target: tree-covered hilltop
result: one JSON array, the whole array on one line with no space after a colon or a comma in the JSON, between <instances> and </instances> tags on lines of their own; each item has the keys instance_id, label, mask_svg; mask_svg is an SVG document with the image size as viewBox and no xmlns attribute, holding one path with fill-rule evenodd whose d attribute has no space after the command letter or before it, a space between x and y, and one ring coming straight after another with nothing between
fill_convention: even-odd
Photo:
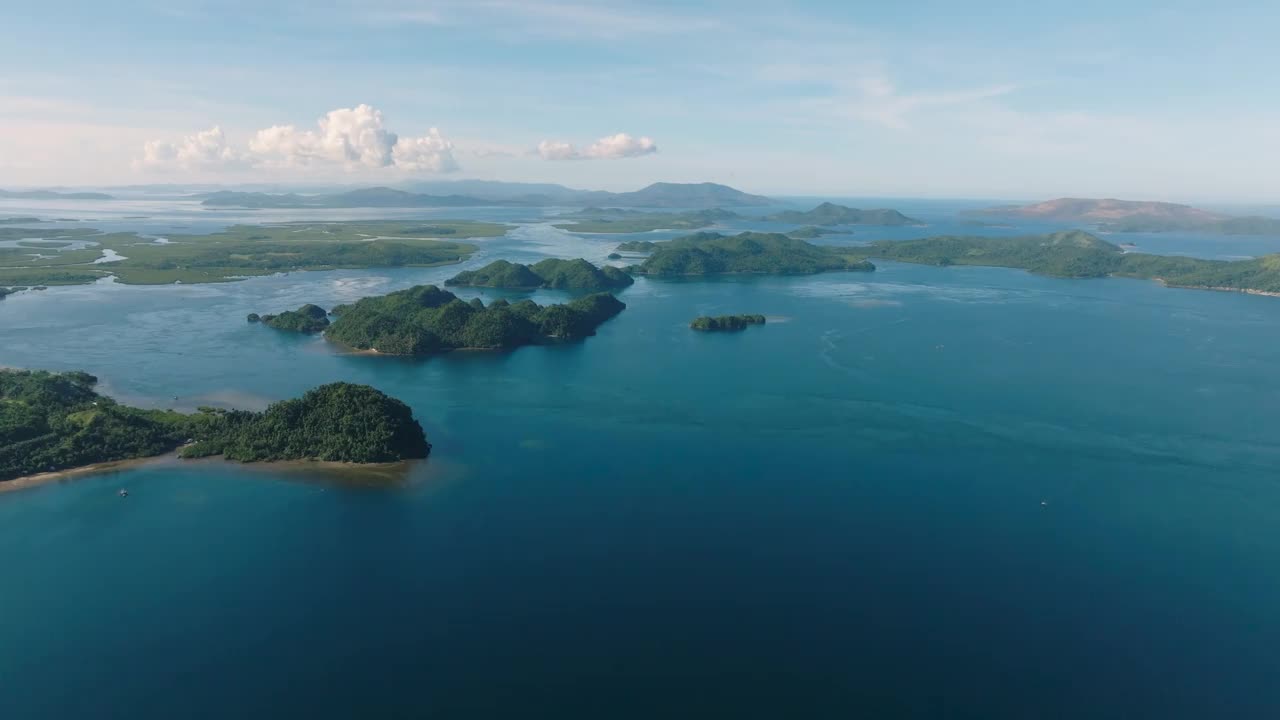
<instances>
[{"instance_id":1,"label":"tree-covered hilltop","mask_svg":"<svg viewBox=\"0 0 1280 720\"><path fill-rule=\"evenodd\" d=\"M276 315L268 314L261 315L251 314L247 318L249 322L260 322L275 329L305 333L315 333L324 331L330 324L327 312L321 307L308 303L295 310L287 311Z\"/></svg>"},{"instance_id":2,"label":"tree-covered hilltop","mask_svg":"<svg viewBox=\"0 0 1280 720\"><path fill-rule=\"evenodd\" d=\"M423 355L465 348L510 348L556 340L581 338L594 334L597 327L627 306L609 293L596 293L562 304L541 306L528 299L513 303L500 299L485 306L480 299L464 302L451 293L431 284L364 299L344 307L325 335L330 339L352 348L399 355Z\"/></svg>"},{"instance_id":3,"label":"tree-covered hilltop","mask_svg":"<svg viewBox=\"0 0 1280 720\"><path fill-rule=\"evenodd\" d=\"M848 225L871 225L890 226L923 225L921 222L892 209L877 209L863 210L827 202L825 202L808 211L785 211L766 216L764 220L821 226Z\"/></svg>"},{"instance_id":4,"label":"tree-covered hilltop","mask_svg":"<svg viewBox=\"0 0 1280 720\"><path fill-rule=\"evenodd\" d=\"M696 317L690 324L691 329L702 331L741 331L752 325L762 325L766 323L765 315L755 314L743 314L741 315L707 316Z\"/></svg>"},{"instance_id":5,"label":"tree-covered hilltop","mask_svg":"<svg viewBox=\"0 0 1280 720\"><path fill-rule=\"evenodd\" d=\"M1280 253L1247 260L1229 261L1126 252L1120 247L1082 231L1069 231L1042 235L1014 237L946 236L900 241L883 241L848 250L870 257L937 265L974 265L1018 268L1041 274L1065 277L1094 277L1119 276L1158 280L1169 286L1280 293Z\"/></svg>"},{"instance_id":6,"label":"tree-covered hilltop","mask_svg":"<svg viewBox=\"0 0 1280 720\"><path fill-rule=\"evenodd\" d=\"M815 245L777 233L746 232L732 236L703 232L665 242L657 243L651 255L633 269L636 273L656 276L705 275L735 273L802 274L839 270L875 270L874 265L863 258L850 258L847 249L835 249Z\"/></svg>"},{"instance_id":7,"label":"tree-covered hilltop","mask_svg":"<svg viewBox=\"0 0 1280 720\"><path fill-rule=\"evenodd\" d=\"M866 246L848 248L849 252L877 258L938 265L977 265L1015 267L1043 274L1070 277L1097 277L1115 273L1124 255L1121 248L1083 231L1069 231L1043 235L1012 237L963 236L944 236L898 241L879 241Z\"/></svg>"},{"instance_id":8,"label":"tree-covered hilltop","mask_svg":"<svg viewBox=\"0 0 1280 720\"><path fill-rule=\"evenodd\" d=\"M821 236L840 232L829 228L819 227L812 224L786 232L787 236L797 239L814 239Z\"/></svg>"},{"instance_id":9,"label":"tree-covered hilltop","mask_svg":"<svg viewBox=\"0 0 1280 720\"><path fill-rule=\"evenodd\" d=\"M620 244L615 249L620 252L630 252L649 253L658 248L658 243L653 241L643 240L635 240L633 241L627 241Z\"/></svg>"},{"instance_id":10,"label":"tree-covered hilltop","mask_svg":"<svg viewBox=\"0 0 1280 720\"><path fill-rule=\"evenodd\" d=\"M223 456L228 459L246 462L303 459L360 463L379 463L427 457L431 447L410 408L402 402L368 386L337 382L314 388L299 398L274 403L263 412L203 410L194 422L199 428L194 443L183 449L183 457Z\"/></svg>"},{"instance_id":11,"label":"tree-covered hilltop","mask_svg":"<svg viewBox=\"0 0 1280 720\"><path fill-rule=\"evenodd\" d=\"M584 259L567 260L557 259L545 259L531 266L502 260L495 261L477 270L465 271L445 281L445 285L521 289L544 288L570 290L599 291L626 287L635 282L627 273L610 266L597 267Z\"/></svg>"},{"instance_id":12,"label":"tree-covered hilltop","mask_svg":"<svg viewBox=\"0 0 1280 720\"><path fill-rule=\"evenodd\" d=\"M0 370L0 481L37 473L164 454L191 440L183 455L194 456L225 454L229 459L246 460L320 459L363 463L425 457L430 446L406 405L366 386L337 383L316 388L299 399L276 403L263 413L206 410L189 415L167 410L146 410L126 406L96 392L97 378L84 372L51 373L46 371Z\"/></svg>"},{"instance_id":13,"label":"tree-covered hilltop","mask_svg":"<svg viewBox=\"0 0 1280 720\"><path fill-rule=\"evenodd\" d=\"M622 233L645 232L662 229L671 230L694 230L711 226L721 221L739 218L737 213L717 208L677 213L656 213L616 208L603 208L593 207L584 209L571 217L577 218L575 222L557 224L553 227L574 232L597 233Z\"/></svg>"}]
</instances>

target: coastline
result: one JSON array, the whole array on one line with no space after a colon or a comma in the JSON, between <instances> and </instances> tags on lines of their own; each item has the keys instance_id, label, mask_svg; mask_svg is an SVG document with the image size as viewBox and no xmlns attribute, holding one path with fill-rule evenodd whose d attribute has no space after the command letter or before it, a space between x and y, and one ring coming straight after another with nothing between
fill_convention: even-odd
<instances>
[{"instance_id":1,"label":"coastline","mask_svg":"<svg viewBox=\"0 0 1280 720\"><path fill-rule=\"evenodd\" d=\"M294 475L306 472L312 472L322 477L307 479L325 481L337 481L345 484L373 486L404 482L415 461L405 460L382 463L364 463L312 460L291 460L248 462L229 460L221 456L184 459L172 451L160 455L90 464L78 467L23 476L0 482L0 494L34 488L71 480L119 471L134 469L147 465L166 464L189 466L223 464L250 471L276 472Z\"/></svg>"},{"instance_id":2,"label":"coastline","mask_svg":"<svg viewBox=\"0 0 1280 720\"><path fill-rule=\"evenodd\" d=\"M1272 297L1280 297L1280 292L1262 290L1247 288L1237 288L1222 286L1185 285L1169 284L1164 278L1151 278L1161 285L1168 288L1205 290L1223 292L1233 292L1245 294Z\"/></svg>"},{"instance_id":3,"label":"coastline","mask_svg":"<svg viewBox=\"0 0 1280 720\"><path fill-rule=\"evenodd\" d=\"M160 462L166 459L178 460L176 454L167 453L146 457L96 463L77 467L22 476L8 480L0 481L0 494L37 487L71 479L129 469Z\"/></svg>"}]
</instances>

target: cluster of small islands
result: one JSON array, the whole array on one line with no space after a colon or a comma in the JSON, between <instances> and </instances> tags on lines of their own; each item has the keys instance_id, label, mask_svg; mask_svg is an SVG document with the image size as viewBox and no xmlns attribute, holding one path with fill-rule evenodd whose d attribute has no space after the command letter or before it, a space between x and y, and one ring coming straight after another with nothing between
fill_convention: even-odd
<instances>
[{"instance_id":1,"label":"cluster of small islands","mask_svg":"<svg viewBox=\"0 0 1280 720\"><path fill-rule=\"evenodd\" d=\"M720 207L674 212L593 206L567 216L557 227L583 233L637 232L658 229L688 229L690 234L667 241L630 240L619 244L609 259L636 259L630 266L597 265L583 259L548 259L529 265L501 259L447 279L446 287L565 290L577 296L563 303L540 305L530 299L465 300L435 285L421 285L331 308L308 304L294 310L248 315L248 321L285 332L322 333L327 340L354 351L392 355L422 356L462 349L503 349L582 340L627 307L613 293L634 284L636 278L681 278L741 274L783 275L876 270L871 258L936 265L976 265L1018 268L1053 276L1079 278L1115 276L1152 279L1171 286L1280 294L1280 254L1230 262L1136 253L1081 229L1014 237L947 235L829 247L808 242L848 225L914 226L923 224L892 209L861 210L825 202L809 211L783 211L757 219L800 226L784 232L744 232L728 235L702 229L742 217ZM431 447L408 407L370 387L340 383L326 385L257 413L203 408L192 414L127 407L95 391L96 378L83 372L0 370L0 480L177 451L184 457L220 456L235 461L317 460L375 464L426 457ZM38 218L0 218L0 296L50 285L94 282L110 275L118 282L142 284L224 282L281 271L439 265L464 261L477 247L452 240L502 236L507 225L472 221L369 221L235 225L219 233L158 238L132 233L104 233L86 228L47 227ZM1169 228L1185 222L1227 233L1246 228L1271 232L1272 219L1231 218L1170 204L1064 200L1017 208L997 208L984 213L1026 217L1087 217L1104 228ZM204 199L216 207L251 201L258 207L347 207L352 198L220 193ZM690 329L703 332L738 331L767 322L763 314L693 318ZM761 202L724 186L694 186L700 194L746 206ZM675 186L663 186L645 196L651 207L664 207ZM96 264L106 249L123 259ZM389 202L387 194L377 188L366 196ZM401 202L418 201L404 193Z\"/></svg>"}]
</instances>

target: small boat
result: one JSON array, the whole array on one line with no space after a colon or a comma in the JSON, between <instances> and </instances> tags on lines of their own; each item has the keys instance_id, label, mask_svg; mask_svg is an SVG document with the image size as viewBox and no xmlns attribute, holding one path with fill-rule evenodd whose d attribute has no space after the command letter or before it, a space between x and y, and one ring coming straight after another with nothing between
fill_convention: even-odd
<instances>
[{"instance_id":1,"label":"small boat","mask_svg":"<svg viewBox=\"0 0 1280 720\"><path fill-rule=\"evenodd\" d=\"M124 497L128 497L128 491L124 489L120 489L118 492L118 495L123 498Z\"/></svg>"}]
</instances>

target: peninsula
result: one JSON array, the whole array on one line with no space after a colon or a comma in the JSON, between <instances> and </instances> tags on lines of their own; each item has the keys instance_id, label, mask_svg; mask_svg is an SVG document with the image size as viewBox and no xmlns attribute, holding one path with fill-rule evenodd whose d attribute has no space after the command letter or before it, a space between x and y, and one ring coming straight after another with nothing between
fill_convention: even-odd
<instances>
[{"instance_id":1,"label":"peninsula","mask_svg":"<svg viewBox=\"0 0 1280 720\"><path fill-rule=\"evenodd\" d=\"M1117 276L1155 280L1172 287L1239 291L1258 294L1280 294L1280 253L1247 260L1228 261L1127 252L1123 248L1079 230L1041 235L1013 237L945 236L899 241L882 241L846 250L866 256L906 262L939 265L970 265L1018 268L1045 275L1078 278Z\"/></svg>"},{"instance_id":2,"label":"peninsula","mask_svg":"<svg viewBox=\"0 0 1280 720\"><path fill-rule=\"evenodd\" d=\"M544 288L566 290L599 291L624 288L634 283L633 277L612 266L598 267L583 259L567 260L550 258L531 265L498 260L476 270L462 272L445 281L445 285L521 289Z\"/></svg>"},{"instance_id":3,"label":"peninsula","mask_svg":"<svg viewBox=\"0 0 1280 720\"><path fill-rule=\"evenodd\" d=\"M497 349L578 339L593 335L597 327L623 310L627 306L609 293L591 294L564 304L541 306L527 299L514 303L499 298L486 306L479 298L465 303L452 293L427 284L367 299L333 309L337 318L325 333L328 339L354 349L397 355L425 355L459 349Z\"/></svg>"},{"instance_id":4,"label":"peninsula","mask_svg":"<svg viewBox=\"0 0 1280 720\"><path fill-rule=\"evenodd\" d=\"M924 224L893 209L875 209L863 210L829 202L825 202L808 211L785 211L763 217L766 220L820 226L859 225L900 226Z\"/></svg>"},{"instance_id":5,"label":"peninsula","mask_svg":"<svg viewBox=\"0 0 1280 720\"><path fill-rule=\"evenodd\" d=\"M741 331L752 325L762 325L766 323L765 315L755 314L744 314L743 315L701 316L694 319L690 324L691 329L701 331Z\"/></svg>"},{"instance_id":6,"label":"peninsula","mask_svg":"<svg viewBox=\"0 0 1280 720\"><path fill-rule=\"evenodd\" d=\"M34 238L78 241L63 248L0 247L0 286L85 284L111 276L118 282L129 284L209 283L233 281L252 276L292 271L445 265L462 261L476 249L453 238L496 237L506 233L506 225L482 222L434 220L426 223L410 221L309 222L233 226L224 231L205 235L167 234L164 242L132 233L105 233L85 228L68 229L0 227L0 240Z\"/></svg>"},{"instance_id":7,"label":"peninsula","mask_svg":"<svg viewBox=\"0 0 1280 720\"><path fill-rule=\"evenodd\" d=\"M695 230L711 226L721 221L739 218L737 213L721 209L711 209L677 213L654 213L616 208L587 208L572 216L576 222L555 224L554 227L572 232L593 233L627 233L648 232L656 230Z\"/></svg>"},{"instance_id":8,"label":"peninsula","mask_svg":"<svg viewBox=\"0 0 1280 720\"><path fill-rule=\"evenodd\" d=\"M318 306L308 303L295 310L287 311L276 315L266 314L260 316L256 314L250 314L247 318L250 323L259 322L272 328L280 330L310 334L324 331L330 324L327 311Z\"/></svg>"},{"instance_id":9,"label":"peninsula","mask_svg":"<svg viewBox=\"0 0 1280 720\"><path fill-rule=\"evenodd\" d=\"M430 449L422 429L406 405L368 386L338 383L319 386L297 399L275 403L262 412L204 410L190 415L168 410L146 410L123 405L95 391L97 379L88 373L17 370L0 370L0 481L36 474L163 454L181 447L183 457L221 456L237 461L312 460L371 463L426 457Z\"/></svg>"},{"instance_id":10,"label":"peninsula","mask_svg":"<svg viewBox=\"0 0 1280 720\"><path fill-rule=\"evenodd\" d=\"M747 232L731 236L702 232L665 242L655 243L651 254L639 265L632 268L635 273L654 276L711 275L741 273L774 274L808 274L826 271L847 270L871 271L876 267L864 257L851 254L852 248L830 248L811 244L782 234Z\"/></svg>"}]
</instances>

